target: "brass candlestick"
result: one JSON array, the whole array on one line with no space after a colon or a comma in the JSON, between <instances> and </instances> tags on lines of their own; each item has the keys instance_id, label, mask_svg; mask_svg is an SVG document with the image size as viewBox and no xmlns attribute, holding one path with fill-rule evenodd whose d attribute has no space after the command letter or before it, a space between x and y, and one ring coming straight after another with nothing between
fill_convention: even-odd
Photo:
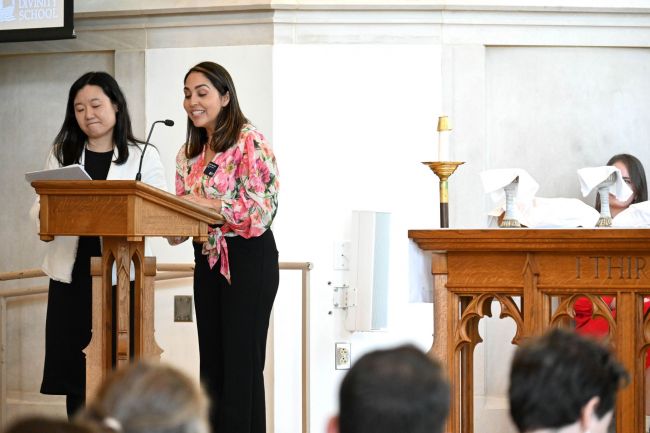
<instances>
[{"instance_id":1,"label":"brass candlestick","mask_svg":"<svg viewBox=\"0 0 650 433\"><path fill-rule=\"evenodd\" d=\"M440 203L440 228L449 228L448 194L448 178L454 173L458 166L464 164L463 162L437 161L435 162L422 162L422 164L426 165L439 177Z\"/></svg>"}]
</instances>

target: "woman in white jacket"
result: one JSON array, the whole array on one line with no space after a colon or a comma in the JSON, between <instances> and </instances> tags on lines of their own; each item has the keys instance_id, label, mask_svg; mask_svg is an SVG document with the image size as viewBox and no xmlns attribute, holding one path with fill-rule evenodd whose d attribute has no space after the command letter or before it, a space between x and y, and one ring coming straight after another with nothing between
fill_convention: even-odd
<instances>
[{"instance_id":1,"label":"woman in white jacket","mask_svg":"<svg viewBox=\"0 0 650 433\"><path fill-rule=\"evenodd\" d=\"M101 241L99 237L56 237L48 245L42 268L50 278L46 324L46 351L41 393L47 394L66 395L66 409L70 418L85 402L85 356L82 352L91 339L91 305L92 301L90 267L90 257L101 256ZM45 168L54 168L81 163L93 180L134 179L138 171L143 142L133 136L126 100L117 82L106 72L88 72L79 78L70 88L64 122L55 140ZM157 188L166 189L164 172L158 151L151 145L145 154L142 166L142 180ZM39 207L38 200L32 210L32 216L37 219Z\"/></svg>"}]
</instances>

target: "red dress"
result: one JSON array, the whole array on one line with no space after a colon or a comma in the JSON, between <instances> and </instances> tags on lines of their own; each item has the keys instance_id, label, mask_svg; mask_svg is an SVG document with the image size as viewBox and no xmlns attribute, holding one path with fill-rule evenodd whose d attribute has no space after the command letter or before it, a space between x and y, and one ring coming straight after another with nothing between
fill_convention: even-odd
<instances>
[{"instance_id":1,"label":"red dress","mask_svg":"<svg viewBox=\"0 0 650 433\"><path fill-rule=\"evenodd\" d=\"M599 338L606 338L609 334L609 324L603 317L596 317L592 318L593 310L593 306L590 300L586 297L582 297L577 300L574 305L575 315L575 329L578 334L593 336ZM644 315L650 308L650 297L644 297ZM604 295L601 299L609 306L614 298L614 297ZM650 367L650 349L646 355L646 368ZM616 309L612 307L612 315L615 320L616 317Z\"/></svg>"}]
</instances>

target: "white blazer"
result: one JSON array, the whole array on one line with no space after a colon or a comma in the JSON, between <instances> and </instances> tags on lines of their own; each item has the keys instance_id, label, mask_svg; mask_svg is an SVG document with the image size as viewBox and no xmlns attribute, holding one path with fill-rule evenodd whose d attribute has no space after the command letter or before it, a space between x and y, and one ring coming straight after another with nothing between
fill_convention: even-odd
<instances>
[{"instance_id":1,"label":"white blazer","mask_svg":"<svg viewBox=\"0 0 650 433\"><path fill-rule=\"evenodd\" d=\"M46 252L42 265L42 270L53 280L70 283L72 278L72 271L77 252L79 236L58 236L53 240L47 243ZM167 191L167 185L165 179L164 170L158 150L149 144L145 153L142 166L142 181L157 188ZM138 170L142 148L138 145L129 145L129 158L124 164L118 165L112 162L107 175L107 180L134 180ZM36 222L37 232L40 231L40 221L39 217L40 205L40 195L30 210L30 218ZM45 169L51 169L60 167L59 162L51 151L46 162ZM152 254L145 241L145 255L149 256ZM116 284L116 272L115 265L113 265L113 284ZM135 270L132 262L131 267L131 279L134 280ZM84 152L79 163L83 165L84 159ZM115 149L114 159L117 158L117 149Z\"/></svg>"}]
</instances>

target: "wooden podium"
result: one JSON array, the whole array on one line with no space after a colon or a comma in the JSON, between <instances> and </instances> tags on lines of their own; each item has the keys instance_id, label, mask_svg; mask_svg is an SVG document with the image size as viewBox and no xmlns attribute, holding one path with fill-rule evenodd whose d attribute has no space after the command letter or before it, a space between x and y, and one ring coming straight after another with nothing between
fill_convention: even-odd
<instances>
[{"instance_id":1,"label":"wooden podium","mask_svg":"<svg viewBox=\"0 0 650 433\"><path fill-rule=\"evenodd\" d=\"M645 425L644 394L645 355L650 345L650 320L643 314L643 298L650 295L650 229L514 229L458 230L409 230L409 236L423 250L432 252L432 272L434 276L434 342L430 352L445 364L449 372L452 392L448 431L454 433L473 433L473 350L481 340L478 331L478 322L483 317L491 315L491 301L500 302L502 317L510 317L516 324L515 344L527 337L540 334L550 326L572 327L574 314L573 304L581 296L588 296L594 304L594 315L605 318L610 324L610 340L618 358L629 371L632 382L618 394L616 413L616 431L623 433L642 433ZM616 296L617 304L616 319L601 299L602 295Z\"/></svg>"},{"instance_id":2,"label":"wooden podium","mask_svg":"<svg viewBox=\"0 0 650 433\"><path fill-rule=\"evenodd\" d=\"M102 258L91 258L92 292L92 338L86 349L86 396L90 399L113 366L119 367L129 362L131 358L159 358L162 351L154 339L154 279L156 272L155 257L145 257L144 236L190 236L200 241L207 240L208 225L223 222L221 216L214 212L138 181L130 180L96 181L33 181L32 185L40 196L40 239L49 242L56 236L102 236ZM130 265L133 260L135 270L133 306L130 297ZM112 272L113 262L116 268L117 278L116 294L112 294Z\"/></svg>"}]
</instances>

